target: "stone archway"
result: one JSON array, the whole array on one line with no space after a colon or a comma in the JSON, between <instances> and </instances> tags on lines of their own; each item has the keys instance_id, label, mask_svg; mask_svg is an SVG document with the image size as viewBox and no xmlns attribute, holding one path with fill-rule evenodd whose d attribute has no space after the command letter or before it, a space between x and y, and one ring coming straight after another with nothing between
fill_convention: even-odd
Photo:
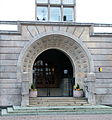
<instances>
[{"instance_id":1,"label":"stone archway","mask_svg":"<svg viewBox=\"0 0 112 120\"><path fill-rule=\"evenodd\" d=\"M19 58L18 65L18 76L17 76L19 81L22 82L22 105L27 104L28 104L29 97L28 99L29 90L28 88L30 82L31 84L32 80L32 70L33 64L38 55L42 53L44 51L50 49L57 49L61 51L69 57L73 66L74 72L75 70L74 74L73 74L76 80L76 83L79 83L80 85L84 90L87 93L84 80L85 81L87 80L88 74L94 72L93 62L90 54L88 50L81 40L72 35L68 33L60 32L49 32L51 33L46 33L42 34L39 36L35 37L31 42L26 45ZM91 77L91 76L92 75L88 76ZM93 99L92 96L91 99Z\"/></svg>"}]
</instances>

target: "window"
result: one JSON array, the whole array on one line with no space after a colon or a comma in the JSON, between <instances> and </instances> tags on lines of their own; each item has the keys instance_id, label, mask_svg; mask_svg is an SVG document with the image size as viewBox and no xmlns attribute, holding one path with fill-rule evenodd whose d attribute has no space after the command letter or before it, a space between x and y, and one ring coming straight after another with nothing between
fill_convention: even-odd
<instances>
[{"instance_id":1,"label":"window","mask_svg":"<svg viewBox=\"0 0 112 120\"><path fill-rule=\"evenodd\" d=\"M48 0L37 0L37 3L48 3Z\"/></svg>"},{"instance_id":2,"label":"window","mask_svg":"<svg viewBox=\"0 0 112 120\"><path fill-rule=\"evenodd\" d=\"M48 19L48 8L46 7L37 7L37 20L42 21L47 21Z\"/></svg>"},{"instance_id":3,"label":"window","mask_svg":"<svg viewBox=\"0 0 112 120\"><path fill-rule=\"evenodd\" d=\"M63 4L74 4L74 0L63 0Z\"/></svg>"},{"instance_id":4,"label":"window","mask_svg":"<svg viewBox=\"0 0 112 120\"><path fill-rule=\"evenodd\" d=\"M51 7L50 10L50 21L60 21L61 15L60 11L60 7Z\"/></svg>"},{"instance_id":5,"label":"window","mask_svg":"<svg viewBox=\"0 0 112 120\"><path fill-rule=\"evenodd\" d=\"M61 2L61 0L50 0L50 4L60 4Z\"/></svg>"},{"instance_id":6,"label":"window","mask_svg":"<svg viewBox=\"0 0 112 120\"><path fill-rule=\"evenodd\" d=\"M64 8L63 11L63 21L73 21L73 8Z\"/></svg>"},{"instance_id":7,"label":"window","mask_svg":"<svg viewBox=\"0 0 112 120\"><path fill-rule=\"evenodd\" d=\"M57 21L74 21L75 16L74 11L75 13L75 0L37 0L36 7L37 5L36 18L38 21L54 21L56 22Z\"/></svg>"}]
</instances>

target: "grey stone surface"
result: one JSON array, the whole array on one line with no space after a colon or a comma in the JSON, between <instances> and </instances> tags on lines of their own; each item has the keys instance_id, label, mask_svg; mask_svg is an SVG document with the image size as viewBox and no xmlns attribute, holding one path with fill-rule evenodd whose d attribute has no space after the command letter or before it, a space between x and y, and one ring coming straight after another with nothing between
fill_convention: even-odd
<instances>
[{"instance_id":1,"label":"grey stone surface","mask_svg":"<svg viewBox=\"0 0 112 120\"><path fill-rule=\"evenodd\" d=\"M112 83L112 79L111 78L109 79L96 79L96 85L97 83L104 84L108 84Z\"/></svg>"},{"instance_id":2,"label":"grey stone surface","mask_svg":"<svg viewBox=\"0 0 112 120\"><path fill-rule=\"evenodd\" d=\"M1 72L0 77L2 79L16 79L17 77L17 73L11 72Z\"/></svg>"},{"instance_id":3,"label":"grey stone surface","mask_svg":"<svg viewBox=\"0 0 112 120\"><path fill-rule=\"evenodd\" d=\"M55 115L47 115L41 116L43 115L39 116L38 115L34 116L10 116L6 117L8 116L4 117L0 117L0 120L38 120L36 119L40 120L44 119L48 120L52 120L50 119L55 120L111 120L112 116L111 114L101 115L102 114L98 115L57 115L59 116Z\"/></svg>"},{"instance_id":4,"label":"grey stone surface","mask_svg":"<svg viewBox=\"0 0 112 120\"><path fill-rule=\"evenodd\" d=\"M0 68L0 72L16 72L17 70L17 66L15 65L1 65Z\"/></svg>"},{"instance_id":5,"label":"grey stone surface","mask_svg":"<svg viewBox=\"0 0 112 120\"><path fill-rule=\"evenodd\" d=\"M3 40L5 41L0 40L0 46L4 47L2 46L7 47L25 47L23 46L27 43L24 41L11 41ZM7 43L8 41L8 45Z\"/></svg>"},{"instance_id":6,"label":"grey stone surface","mask_svg":"<svg viewBox=\"0 0 112 120\"><path fill-rule=\"evenodd\" d=\"M17 83L11 82L10 83L4 82L6 83L2 82L1 81L0 88L2 89L6 89L17 88L15 89L20 88L21 88L21 84L16 82Z\"/></svg>"},{"instance_id":7,"label":"grey stone surface","mask_svg":"<svg viewBox=\"0 0 112 120\"><path fill-rule=\"evenodd\" d=\"M1 35L0 40L4 40L3 41L7 40L11 41L12 40L21 40L21 36L19 35Z\"/></svg>"},{"instance_id":8,"label":"grey stone surface","mask_svg":"<svg viewBox=\"0 0 112 120\"><path fill-rule=\"evenodd\" d=\"M21 95L20 94L16 95L16 93L14 94L8 94L8 93L4 95L0 95L0 106L7 106L18 105L19 106L21 102Z\"/></svg>"},{"instance_id":9,"label":"grey stone surface","mask_svg":"<svg viewBox=\"0 0 112 120\"><path fill-rule=\"evenodd\" d=\"M112 78L112 74L110 73L103 73L99 72L101 73L96 73L96 78L98 79L102 78L103 79L109 79L110 78L111 79Z\"/></svg>"},{"instance_id":10,"label":"grey stone surface","mask_svg":"<svg viewBox=\"0 0 112 120\"><path fill-rule=\"evenodd\" d=\"M111 60L112 59L112 55L107 55L109 54L105 55L92 55L93 59L93 60L97 60L99 61L102 60L100 61L107 60Z\"/></svg>"},{"instance_id":11,"label":"grey stone surface","mask_svg":"<svg viewBox=\"0 0 112 120\"><path fill-rule=\"evenodd\" d=\"M5 60L17 60L19 56L19 54L0 54L0 59Z\"/></svg>"},{"instance_id":12,"label":"grey stone surface","mask_svg":"<svg viewBox=\"0 0 112 120\"><path fill-rule=\"evenodd\" d=\"M20 95L21 93L21 92L20 88L15 88L11 87L13 88L2 88L0 91L1 91L1 95L9 95L7 94L12 95L16 95L14 94Z\"/></svg>"},{"instance_id":13,"label":"grey stone surface","mask_svg":"<svg viewBox=\"0 0 112 120\"><path fill-rule=\"evenodd\" d=\"M91 54L100 55L112 55L112 49L89 49L91 53Z\"/></svg>"},{"instance_id":14,"label":"grey stone surface","mask_svg":"<svg viewBox=\"0 0 112 120\"><path fill-rule=\"evenodd\" d=\"M97 66L107 67L111 67L112 65L112 63L111 58L110 60L104 61L94 61L94 65Z\"/></svg>"},{"instance_id":15,"label":"grey stone surface","mask_svg":"<svg viewBox=\"0 0 112 120\"><path fill-rule=\"evenodd\" d=\"M1 65L17 65L17 60L0 60Z\"/></svg>"},{"instance_id":16,"label":"grey stone surface","mask_svg":"<svg viewBox=\"0 0 112 120\"><path fill-rule=\"evenodd\" d=\"M19 54L22 48L17 48L19 47L15 48L11 48L5 47L1 47L0 50L0 54L6 54L4 53L9 54Z\"/></svg>"},{"instance_id":17,"label":"grey stone surface","mask_svg":"<svg viewBox=\"0 0 112 120\"><path fill-rule=\"evenodd\" d=\"M76 83L79 83L86 93L85 83L83 82L89 79L88 74L92 72L95 73L96 79L90 77L90 79L94 79L94 82L88 81L88 85L94 87L96 94L95 92L93 102L95 98L96 103L100 104L104 103L107 104L111 104L112 97L111 93L112 91L111 87L112 83L112 73L111 75L112 69L112 34L96 34L92 33L93 26L106 26L112 27L112 25L100 24L94 24L68 23L64 22L60 23L45 23L34 21L29 22L27 21L21 22L20 20L19 24L20 30L15 32L4 31L0 31L0 86L1 90L0 95L1 99L3 97L4 101L0 101L1 105L8 105L12 104L14 105L21 104L25 105L25 100L28 105L28 94L29 86L32 81L32 66L36 58L44 51L48 49L56 49L60 50L69 57L72 63L74 71L73 70L73 75L76 79ZM99 67L103 68L103 72L99 72ZM28 75L24 76L22 72L28 72ZM8 23L6 21L0 23ZM93 88L89 87L92 89L89 91L93 91ZM11 23L18 23L16 22L8 22ZM9 103L8 98L11 98ZM109 99L107 101L107 94ZM16 98L14 102L14 97Z\"/></svg>"},{"instance_id":18,"label":"grey stone surface","mask_svg":"<svg viewBox=\"0 0 112 120\"><path fill-rule=\"evenodd\" d=\"M96 48L105 49L112 49L112 42L107 42L109 43L105 42L99 42L101 41L97 42L92 42L88 41L90 42L85 42L85 44L86 44L88 48L94 48L98 49Z\"/></svg>"},{"instance_id":19,"label":"grey stone surface","mask_svg":"<svg viewBox=\"0 0 112 120\"><path fill-rule=\"evenodd\" d=\"M21 96L22 94L21 98L22 98L21 102L21 106L25 106L29 105L29 82L28 78L29 80L28 76L28 72L24 72L22 75L22 78L23 82L22 80L21 91Z\"/></svg>"}]
</instances>

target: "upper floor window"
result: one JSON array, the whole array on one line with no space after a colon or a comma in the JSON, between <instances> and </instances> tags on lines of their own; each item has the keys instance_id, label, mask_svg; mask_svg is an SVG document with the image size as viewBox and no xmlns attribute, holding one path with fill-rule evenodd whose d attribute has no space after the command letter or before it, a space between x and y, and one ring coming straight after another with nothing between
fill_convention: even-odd
<instances>
[{"instance_id":1,"label":"upper floor window","mask_svg":"<svg viewBox=\"0 0 112 120\"><path fill-rule=\"evenodd\" d=\"M50 21L60 21L61 20L61 16L60 7L51 7L50 10Z\"/></svg>"},{"instance_id":2,"label":"upper floor window","mask_svg":"<svg viewBox=\"0 0 112 120\"><path fill-rule=\"evenodd\" d=\"M63 16L64 14L63 19L65 21L73 21L73 8L64 8L63 11Z\"/></svg>"},{"instance_id":3,"label":"upper floor window","mask_svg":"<svg viewBox=\"0 0 112 120\"><path fill-rule=\"evenodd\" d=\"M46 7L37 7L37 20L42 21L47 21L48 19L48 8Z\"/></svg>"},{"instance_id":4,"label":"upper floor window","mask_svg":"<svg viewBox=\"0 0 112 120\"><path fill-rule=\"evenodd\" d=\"M37 6L36 13L36 19L39 21L74 21L75 19L75 0L36 0L36 8Z\"/></svg>"}]
</instances>

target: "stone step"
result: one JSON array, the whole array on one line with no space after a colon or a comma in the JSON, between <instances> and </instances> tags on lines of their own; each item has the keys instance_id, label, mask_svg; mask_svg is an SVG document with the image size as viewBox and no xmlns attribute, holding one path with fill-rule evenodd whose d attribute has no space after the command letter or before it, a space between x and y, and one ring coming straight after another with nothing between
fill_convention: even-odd
<instances>
[{"instance_id":1,"label":"stone step","mask_svg":"<svg viewBox=\"0 0 112 120\"><path fill-rule=\"evenodd\" d=\"M38 97L34 98L30 98L29 105L32 106L76 106L87 105L88 103L86 98L80 98L66 97Z\"/></svg>"},{"instance_id":2,"label":"stone step","mask_svg":"<svg viewBox=\"0 0 112 120\"><path fill-rule=\"evenodd\" d=\"M74 102L74 101L77 102L84 102L88 100L64 100L66 99L62 100L57 100L59 99L53 100L47 100L49 99L45 100L47 99L42 100L40 99L41 100L37 99L30 99L30 101L35 101L33 102L37 101L48 102L56 101L54 102L64 102L62 101Z\"/></svg>"},{"instance_id":3,"label":"stone step","mask_svg":"<svg viewBox=\"0 0 112 120\"><path fill-rule=\"evenodd\" d=\"M45 100L87 100L87 99L83 97L81 98L68 97L39 97L31 98L30 96L30 99Z\"/></svg>"},{"instance_id":4,"label":"stone step","mask_svg":"<svg viewBox=\"0 0 112 120\"><path fill-rule=\"evenodd\" d=\"M84 114L105 114L109 113L107 114L112 114L112 107L106 106L99 105L95 106L56 106L50 107L52 106L48 107L21 107L19 106L9 107L6 109L2 109L1 111L1 115L3 116L7 115L5 116L20 115L69 115Z\"/></svg>"},{"instance_id":5,"label":"stone step","mask_svg":"<svg viewBox=\"0 0 112 120\"><path fill-rule=\"evenodd\" d=\"M39 104L46 103L87 103L87 101L34 101L30 100L30 103L35 103Z\"/></svg>"},{"instance_id":6,"label":"stone step","mask_svg":"<svg viewBox=\"0 0 112 120\"><path fill-rule=\"evenodd\" d=\"M30 104L89 104L86 102L30 102Z\"/></svg>"},{"instance_id":7,"label":"stone step","mask_svg":"<svg viewBox=\"0 0 112 120\"><path fill-rule=\"evenodd\" d=\"M88 105L90 104L31 104L28 106L81 106Z\"/></svg>"}]
</instances>

